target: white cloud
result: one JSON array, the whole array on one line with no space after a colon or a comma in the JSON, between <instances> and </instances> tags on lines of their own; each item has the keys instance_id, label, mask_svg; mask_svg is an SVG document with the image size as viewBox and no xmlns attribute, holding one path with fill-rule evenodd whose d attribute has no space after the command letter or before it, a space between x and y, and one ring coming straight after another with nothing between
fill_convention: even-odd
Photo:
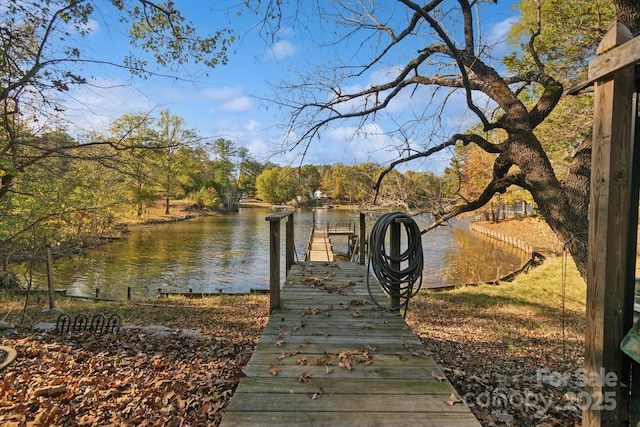
<instances>
[{"instance_id":1,"label":"white cloud","mask_svg":"<svg viewBox=\"0 0 640 427\"><path fill-rule=\"evenodd\" d=\"M209 88L202 90L202 94L205 98L210 99L217 101L226 101L230 99L235 97L239 97L244 95L243 89L240 87L234 87L226 86L221 88Z\"/></svg>"},{"instance_id":2,"label":"white cloud","mask_svg":"<svg viewBox=\"0 0 640 427\"><path fill-rule=\"evenodd\" d=\"M88 84L79 86L69 92L67 98L64 102L65 110L62 115L66 121L74 128L68 130L72 133L101 132L106 130L114 119L126 113L154 110L158 108L157 104L132 86L126 85L119 81L100 78L94 78Z\"/></svg>"},{"instance_id":3,"label":"white cloud","mask_svg":"<svg viewBox=\"0 0 640 427\"><path fill-rule=\"evenodd\" d=\"M298 52L297 48L293 44L286 40L282 40L277 42L268 48L267 49L264 56L268 59L277 61L286 57L293 56Z\"/></svg>"},{"instance_id":4,"label":"white cloud","mask_svg":"<svg viewBox=\"0 0 640 427\"><path fill-rule=\"evenodd\" d=\"M252 100L247 96L242 97L230 100L222 104L218 111L222 112L239 114L247 112L253 109L253 104Z\"/></svg>"},{"instance_id":5,"label":"white cloud","mask_svg":"<svg viewBox=\"0 0 640 427\"><path fill-rule=\"evenodd\" d=\"M254 105L253 101L249 96L245 95L243 89L239 87L227 87L220 88L218 89L208 88L202 91L201 93L205 99L219 102L208 110L213 114L229 113L236 114L245 113L253 110Z\"/></svg>"},{"instance_id":6,"label":"white cloud","mask_svg":"<svg viewBox=\"0 0 640 427\"><path fill-rule=\"evenodd\" d=\"M79 31L83 31L89 33L95 33L100 30L100 25L98 21L94 19L91 18L87 20L87 23L78 25L78 29Z\"/></svg>"},{"instance_id":7,"label":"white cloud","mask_svg":"<svg viewBox=\"0 0 640 427\"><path fill-rule=\"evenodd\" d=\"M516 16L506 18L502 21L498 22L491 26L487 36L490 42L504 42L508 36L508 34L512 26L520 19Z\"/></svg>"},{"instance_id":8,"label":"white cloud","mask_svg":"<svg viewBox=\"0 0 640 427\"><path fill-rule=\"evenodd\" d=\"M492 66L499 66L499 61L512 50L511 46L506 42L511 28L518 20L518 16L509 17L490 26L482 41L484 54L490 56L495 62Z\"/></svg>"}]
</instances>

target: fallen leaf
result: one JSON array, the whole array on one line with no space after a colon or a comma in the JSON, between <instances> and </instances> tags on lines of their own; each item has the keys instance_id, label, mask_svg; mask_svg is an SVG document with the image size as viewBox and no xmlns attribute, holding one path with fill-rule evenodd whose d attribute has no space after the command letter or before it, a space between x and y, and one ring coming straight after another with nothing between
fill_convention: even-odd
<instances>
[{"instance_id":1,"label":"fallen leaf","mask_svg":"<svg viewBox=\"0 0 640 427\"><path fill-rule=\"evenodd\" d=\"M450 396L449 400L445 402L447 405L452 406L456 404L457 403L462 403L463 401L463 400L459 398L452 393Z\"/></svg>"},{"instance_id":2,"label":"fallen leaf","mask_svg":"<svg viewBox=\"0 0 640 427\"><path fill-rule=\"evenodd\" d=\"M280 360L302 353L299 351L292 351L290 352L284 352L277 358Z\"/></svg>"},{"instance_id":3,"label":"fallen leaf","mask_svg":"<svg viewBox=\"0 0 640 427\"><path fill-rule=\"evenodd\" d=\"M352 315L352 317L357 318L359 318L363 316L362 311L359 309L357 309Z\"/></svg>"},{"instance_id":4,"label":"fallen leaf","mask_svg":"<svg viewBox=\"0 0 640 427\"><path fill-rule=\"evenodd\" d=\"M339 355L339 362L338 366L341 367L348 369L346 370L351 370L352 368L353 354L350 352L341 352Z\"/></svg>"},{"instance_id":5,"label":"fallen leaf","mask_svg":"<svg viewBox=\"0 0 640 427\"><path fill-rule=\"evenodd\" d=\"M269 373L273 376L276 376L280 371L280 369L275 366L272 364L271 364L269 369Z\"/></svg>"},{"instance_id":6,"label":"fallen leaf","mask_svg":"<svg viewBox=\"0 0 640 427\"><path fill-rule=\"evenodd\" d=\"M443 375L440 375L434 371L431 372L432 377L436 378L439 382L442 382L447 380L447 377Z\"/></svg>"},{"instance_id":7,"label":"fallen leaf","mask_svg":"<svg viewBox=\"0 0 640 427\"><path fill-rule=\"evenodd\" d=\"M320 310L317 308L306 308L301 311L301 315L304 316L316 315L318 314Z\"/></svg>"},{"instance_id":8,"label":"fallen leaf","mask_svg":"<svg viewBox=\"0 0 640 427\"><path fill-rule=\"evenodd\" d=\"M306 383L308 379L312 377L314 375L311 373L306 371L304 372L303 372L299 375L298 380L300 382Z\"/></svg>"},{"instance_id":9,"label":"fallen leaf","mask_svg":"<svg viewBox=\"0 0 640 427\"><path fill-rule=\"evenodd\" d=\"M65 393L67 389L66 385L59 385L55 386L43 387L35 390L32 397L39 397L41 396L50 397Z\"/></svg>"},{"instance_id":10,"label":"fallen leaf","mask_svg":"<svg viewBox=\"0 0 640 427\"><path fill-rule=\"evenodd\" d=\"M326 394L323 389L320 389L320 391L315 393L308 393L307 396L308 397L312 400L316 400Z\"/></svg>"}]
</instances>

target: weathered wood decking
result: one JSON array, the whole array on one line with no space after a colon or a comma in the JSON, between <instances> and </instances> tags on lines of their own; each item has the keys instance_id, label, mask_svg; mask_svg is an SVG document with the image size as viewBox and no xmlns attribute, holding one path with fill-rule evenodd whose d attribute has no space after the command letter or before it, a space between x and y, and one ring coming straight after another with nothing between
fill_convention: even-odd
<instances>
[{"instance_id":1,"label":"weathered wood decking","mask_svg":"<svg viewBox=\"0 0 640 427\"><path fill-rule=\"evenodd\" d=\"M315 261L322 262L333 261L335 260L335 256L329 234L323 230L317 229L314 228L311 235L309 245L309 249L306 255L306 261Z\"/></svg>"},{"instance_id":2,"label":"weathered wood decking","mask_svg":"<svg viewBox=\"0 0 640 427\"><path fill-rule=\"evenodd\" d=\"M280 308L274 310L246 370L246 377L241 380L222 421L221 426L399 426L479 426L478 422L463 403L448 404L452 394L459 396L423 348L422 344L398 314L385 311L372 304L366 286L366 267L353 263L308 262L293 265L282 291ZM375 299L385 301L384 296L375 284Z\"/></svg>"}]
</instances>

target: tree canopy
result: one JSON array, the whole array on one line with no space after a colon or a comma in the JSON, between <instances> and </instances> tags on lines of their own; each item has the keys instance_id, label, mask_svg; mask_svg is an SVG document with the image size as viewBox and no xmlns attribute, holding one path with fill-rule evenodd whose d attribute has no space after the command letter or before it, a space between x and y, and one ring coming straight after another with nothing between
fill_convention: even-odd
<instances>
[{"instance_id":1,"label":"tree canopy","mask_svg":"<svg viewBox=\"0 0 640 427\"><path fill-rule=\"evenodd\" d=\"M278 91L280 104L290 108L291 147L305 150L318 139L324 129L339 122L357 123L359 131L366 132L367 125L387 119L386 131L396 142L398 156L376 182L378 188L398 165L436 155L457 145L477 147L491 161L478 192L464 194L461 190L456 201L433 213L437 218L430 229L457 215L475 210L490 203L494 197L516 187L528 192L545 220L566 244L582 274L586 274L587 234L590 167L590 101L588 93L568 99L565 89L584 79L588 59L615 17L614 3L604 0L591 2L523 1L517 4L522 16L509 35L511 51L504 52L505 41L492 38L486 23L503 6L492 2L465 0L437 0L421 3L410 0L358 3L335 1L298 9L290 16L272 8L271 13L280 17L275 26L266 26L274 35L279 28L294 25L304 19L329 20L337 29L325 38L325 45L337 50L349 44L361 43L356 56L334 64L319 64L298 81L285 83ZM468 126L452 127L447 121L456 117ZM362 76L375 75L366 86L361 84ZM399 112L399 105L408 105L403 114ZM472 118L479 126L471 126ZM459 112L463 105L467 113Z\"/></svg>"},{"instance_id":2,"label":"tree canopy","mask_svg":"<svg viewBox=\"0 0 640 427\"><path fill-rule=\"evenodd\" d=\"M50 155L64 153L69 146L52 144L40 137L35 145L33 139L21 139L21 129L28 126L31 130L59 128L64 117L63 95L75 86L91 84L87 65L97 65L126 69L134 76L143 77L155 74L170 75L177 72L184 63L193 62L213 67L227 62L227 48L234 38L229 30L219 29L212 34L202 35L174 6L173 2L161 3L148 0L116 0L104 1L82 0L9 0L3 3L0 27L0 198L9 191L13 179L31 165ZM98 57L84 41L93 30L93 22L102 20L112 12L122 24L129 25L128 34L131 50L118 59L104 53ZM105 141L89 141L93 145Z\"/></svg>"}]
</instances>

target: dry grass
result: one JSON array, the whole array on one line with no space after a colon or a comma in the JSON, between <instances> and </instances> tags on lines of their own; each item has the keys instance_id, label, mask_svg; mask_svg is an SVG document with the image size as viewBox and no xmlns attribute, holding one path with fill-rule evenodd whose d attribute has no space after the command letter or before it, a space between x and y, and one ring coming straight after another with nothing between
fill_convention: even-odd
<instances>
[{"instance_id":1,"label":"dry grass","mask_svg":"<svg viewBox=\"0 0 640 427\"><path fill-rule=\"evenodd\" d=\"M572 262L568 262L567 273L563 276L562 258L555 257L547 260L544 264L508 283L460 288L452 291L421 293L412 303L407 321L421 337L436 361L442 365L449 378L461 395L466 395L474 413L484 425L573 425L580 421L581 412L574 398L580 391L579 369L583 364L586 286ZM553 372L570 379L560 387L552 387L540 380L540 375ZM529 392L538 403L527 408L519 404ZM478 400L492 397L492 401L482 400L479 406Z\"/></svg>"},{"instance_id":2,"label":"dry grass","mask_svg":"<svg viewBox=\"0 0 640 427\"><path fill-rule=\"evenodd\" d=\"M133 302L94 302L63 298L56 303L74 318L78 313L122 316L125 327L116 334L99 335L91 332L49 333L34 331L25 324L13 330L0 331L3 345L13 347L18 353L18 358L2 372L0 380L0 426L153 425L173 426L192 425L215 425L219 423L253 350L254 345L267 320L268 300L266 296L218 296L199 299L172 298ZM0 300L0 318L17 323L23 318L20 311L24 301L4 295ZM56 322L56 316L41 313L48 305L45 297L33 298L25 317L29 324L43 321ZM160 335L133 326L164 325L174 330L168 335ZM202 334L184 333L184 329L195 329Z\"/></svg>"}]
</instances>

